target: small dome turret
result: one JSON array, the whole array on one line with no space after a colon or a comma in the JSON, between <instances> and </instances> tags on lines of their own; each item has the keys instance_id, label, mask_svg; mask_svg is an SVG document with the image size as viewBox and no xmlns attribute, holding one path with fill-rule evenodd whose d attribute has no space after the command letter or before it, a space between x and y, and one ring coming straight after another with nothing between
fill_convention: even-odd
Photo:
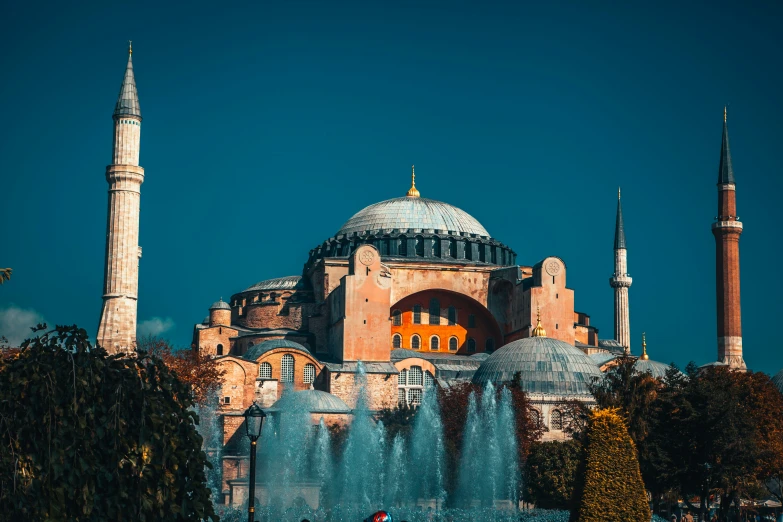
<instances>
[{"instance_id":1,"label":"small dome turret","mask_svg":"<svg viewBox=\"0 0 783 522\"><path fill-rule=\"evenodd\" d=\"M210 306L209 310L230 310L231 308L229 304L225 302L222 301L222 296L219 301L214 303Z\"/></svg>"},{"instance_id":2,"label":"small dome turret","mask_svg":"<svg viewBox=\"0 0 783 522\"><path fill-rule=\"evenodd\" d=\"M222 296L219 301L212 304L209 309L209 322L210 326L231 326L231 308L229 304L222 301Z\"/></svg>"}]
</instances>

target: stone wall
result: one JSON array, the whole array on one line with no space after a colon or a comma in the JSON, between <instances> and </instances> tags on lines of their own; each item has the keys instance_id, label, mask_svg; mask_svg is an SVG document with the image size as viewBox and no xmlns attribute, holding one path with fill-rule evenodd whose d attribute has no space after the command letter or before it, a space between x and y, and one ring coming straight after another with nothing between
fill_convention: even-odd
<instances>
[{"instance_id":1,"label":"stone wall","mask_svg":"<svg viewBox=\"0 0 783 522\"><path fill-rule=\"evenodd\" d=\"M394 408L397 403L397 373L392 374L366 374L367 382L366 389L368 400L368 405L371 410L378 410L386 408ZM355 373L329 372L329 387L328 392L342 399L350 408L355 408L359 390L356 384Z\"/></svg>"}]
</instances>

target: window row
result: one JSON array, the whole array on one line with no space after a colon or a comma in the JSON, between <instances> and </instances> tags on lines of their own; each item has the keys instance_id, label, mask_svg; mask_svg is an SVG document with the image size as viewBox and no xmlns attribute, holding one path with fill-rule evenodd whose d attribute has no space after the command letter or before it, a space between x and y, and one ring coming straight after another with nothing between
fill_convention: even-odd
<instances>
[{"instance_id":1,"label":"window row","mask_svg":"<svg viewBox=\"0 0 783 522\"><path fill-rule=\"evenodd\" d=\"M133 120L120 120L120 123L126 124L130 124L139 126L141 124L137 121Z\"/></svg>"},{"instance_id":2,"label":"window row","mask_svg":"<svg viewBox=\"0 0 783 522\"><path fill-rule=\"evenodd\" d=\"M549 428L552 430L563 430L564 426L564 421L562 412L557 409L553 409L550 415L550 419ZM529 414L531 421L535 424L539 424L542 420L542 415L538 410L532 409Z\"/></svg>"},{"instance_id":3,"label":"window row","mask_svg":"<svg viewBox=\"0 0 783 522\"><path fill-rule=\"evenodd\" d=\"M433 325L441 325L441 310L438 298L430 300L428 324ZM446 317L447 325L452 326L456 325L458 321L457 310L454 306L447 307L447 313ZM417 304L413 306L412 310L413 320L413 324L422 324L422 306ZM403 324L402 317L402 310L396 309L391 313L393 326L400 326ZM475 328L475 315L471 314L468 317L468 328Z\"/></svg>"},{"instance_id":4,"label":"window row","mask_svg":"<svg viewBox=\"0 0 783 522\"><path fill-rule=\"evenodd\" d=\"M348 257L360 244L371 244L378 250L381 256L426 257L465 259L504 265L514 265L515 257L510 250L499 245L491 245L463 239L415 236L410 238L403 236L396 238L371 236L363 238L336 240L325 245L323 253L324 257Z\"/></svg>"},{"instance_id":5,"label":"window row","mask_svg":"<svg viewBox=\"0 0 783 522\"><path fill-rule=\"evenodd\" d=\"M410 339L410 343L409 347L412 349L423 349L421 337L417 334L413 334ZM440 351L440 338L436 335L430 336L429 349L433 351ZM402 335L398 333L393 335L392 340L392 348L404 348ZM459 339L453 336L448 339L448 351L457 351L459 348ZM466 343L468 353L476 353L476 341L472 338L467 338ZM489 338L485 342L485 351L490 352L494 351L494 339Z\"/></svg>"},{"instance_id":6,"label":"window row","mask_svg":"<svg viewBox=\"0 0 783 522\"><path fill-rule=\"evenodd\" d=\"M294 357L290 354L286 354L281 357L280 378L280 382L294 382L295 366ZM303 380L304 384L312 384L315 380L316 368L311 362L304 365L303 374ZM262 362L259 366L259 378L264 379L272 379L272 365L268 362Z\"/></svg>"}]
</instances>

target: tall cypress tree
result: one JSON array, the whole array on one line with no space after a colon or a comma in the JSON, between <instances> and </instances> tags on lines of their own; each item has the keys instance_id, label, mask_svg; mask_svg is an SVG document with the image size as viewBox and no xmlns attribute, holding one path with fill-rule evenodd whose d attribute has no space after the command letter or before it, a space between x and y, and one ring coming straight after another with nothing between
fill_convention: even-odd
<instances>
[{"instance_id":1,"label":"tall cypress tree","mask_svg":"<svg viewBox=\"0 0 783 522\"><path fill-rule=\"evenodd\" d=\"M628 432L626 425L616 409L600 409L591 413L588 426L586 457L584 464L584 479L578 484L576 509L578 522L650 522L650 513L644 485L642 480L635 446Z\"/></svg>"}]
</instances>

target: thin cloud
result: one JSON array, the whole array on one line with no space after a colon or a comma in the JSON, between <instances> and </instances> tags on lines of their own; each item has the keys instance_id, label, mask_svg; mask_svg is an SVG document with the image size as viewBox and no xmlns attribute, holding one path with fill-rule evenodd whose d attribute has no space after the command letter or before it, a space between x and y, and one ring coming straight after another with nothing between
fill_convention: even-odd
<instances>
[{"instance_id":1,"label":"thin cloud","mask_svg":"<svg viewBox=\"0 0 783 522\"><path fill-rule=\"evenodd\" d=\"M40 323L46 322L43 316L33 309L25 309L12 304L4 308L0 309L0 336L5 337L8 341L9 346L16 347L20 346L23 341L34 336L31 328Z\"/></svg>"},{"instance_id":2,"label":"thin cloud","mask_svg":"<svg viewBox=\"0 0 783 522\"><path fill-rule=\"evenodd\" d=\"M158 336L171 330L175 327L175 322L169 317L163 318L157 317L153 317L139 323L137 327L137 337L152 336Z\"/></svg>"}]
</instances>

